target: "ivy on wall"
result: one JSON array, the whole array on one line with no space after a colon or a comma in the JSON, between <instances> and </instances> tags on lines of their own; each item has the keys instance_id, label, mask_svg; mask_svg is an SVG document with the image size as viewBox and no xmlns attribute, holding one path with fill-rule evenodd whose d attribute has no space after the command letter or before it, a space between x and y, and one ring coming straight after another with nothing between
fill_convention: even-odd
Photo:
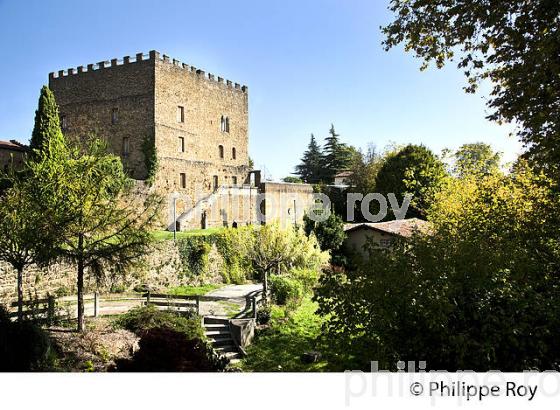
<instances>
[{"instance_id":1,"label":"ivy on wall","mask_svg":"<svg viewBox=\"0 0 560 410\"><path fill-rule=\"evenodd\" d=\"M145 164L147 172L147 176L146 181L150 186L154 183L158 167L157 150L155 144L155 136L156 135L152 134L147 136L144 140L142 147L142 151L144 155Z\"/></svg>"},{"instance_id":2,"label":"ivy on wall","mask_svg":"<svg viewBox=\"0 0 560 410\"><path fill-rule=\"evenodd\" d=\"M183 266L183 274L190 278L201 277L205 277L211 268L210 264L209 255L213 248L217 251L220 259L220 272L223 282L241 284L247 280L253 278L254 270L250 259L246 253L247 244L251 239L253 235L253 227L244 227L237 229L229 229L219 232L201 236L194 236L182 238L177 241L177 245Z\"/></svg>"}]
</instances>

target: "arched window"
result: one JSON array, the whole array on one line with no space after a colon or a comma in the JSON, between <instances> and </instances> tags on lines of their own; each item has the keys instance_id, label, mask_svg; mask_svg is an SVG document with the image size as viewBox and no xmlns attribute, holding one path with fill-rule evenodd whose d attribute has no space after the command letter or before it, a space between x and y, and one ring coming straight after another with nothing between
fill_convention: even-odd
<instances>
[{"instance_id":1,"label":"arched window","mask_svg":"<svg viewBox=\"0 0 560 410\"><path fill-rule=\"evenodd\" d=\"M226 121L224 116L222 114L220 124L220 128L221 132L225 132L226 130Z\"/></svg>"},{"instance_id":2,"label":"arched window","mask_svg":"<svg viewBox=\"0 0 560 410\"><path fill-rule=\"evenodd\" d=\"M232 149L232 159L235 160L236 158L236 149L234 146Z\"/></svg>"},{"instance_id":3,"label":"arched window","mask_svg":"<svg viewBox=\"0 0 560 410\"><path fill-rule=\"evenodd\" d=\"M225 120L225 132L229 133L230 132L229 121L229 117L226 117Z\"/></svg>"},{"instance_id":4,"label":"arched window","mask_svg":"<svg viewBox=\"0 0 560 410\"><path fill-rule=\"evenodd\" d=\"M219 158L222 159L224 158L224 149L223 145L219 145Z\"/></svg>"}]
</instances>

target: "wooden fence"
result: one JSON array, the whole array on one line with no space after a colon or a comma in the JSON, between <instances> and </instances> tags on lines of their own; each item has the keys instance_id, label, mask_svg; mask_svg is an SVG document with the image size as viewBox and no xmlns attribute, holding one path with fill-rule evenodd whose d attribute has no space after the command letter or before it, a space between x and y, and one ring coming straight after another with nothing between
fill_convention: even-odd
<instances>
[{"instance_id":1,"label":"wooden fence","mask_svg":"<svg viewBox=\"0 0 560 410\"><path fill-rule=\"evenodd\" d=\"M162 309L185 313L192 312L201 315L201 302L214 302L228 300L228 298L202 295L198 296L189 296L160 293L153 293L149 291L143 294L113 295L100 295L96 293L84 295L84 304L85 316L96 317L100 315L112 315L124 313L134 307L139 306L152 305ZM26 300L23 304L25 318L52 323L58 320L73 319L77 317L77 295L56 298L52 295L47 295L47 298ZM261 300L261 292L254 292L246 297L246 307L239 313L245 317L256 317L258 305ZM17 318L17 302L11 302L10 317Z\"/></svg>"}]
</instances>

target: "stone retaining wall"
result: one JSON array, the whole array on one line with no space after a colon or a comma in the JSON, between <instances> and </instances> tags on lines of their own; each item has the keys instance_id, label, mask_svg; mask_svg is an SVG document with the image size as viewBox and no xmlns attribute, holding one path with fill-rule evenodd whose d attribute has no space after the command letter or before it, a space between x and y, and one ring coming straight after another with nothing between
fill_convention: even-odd
<instances>
[{"instance_id":1,"label":"stone retaining wall","mask_svg":"<svg viewBox=\"0 0 560 410\"><path fill-rule=\"evenodd\" d=\"M124 275L108 271L105 278L98 283L88 275L85 279L86 292L98 291L102 292L117 291L123 291L133 289L136 285L146 284L155 289L160 289L187 284L187 279L182 277L182 266L178 249L172 241L163 241L155 243L152 251L143 257L135 266L131 266ZM26 298L37 296L42 297L48 293L60 296L76 293L76 267L66 263L57 263L47 268L42 268L32 265L25 270L24 291ZM17 273L7 264L0 261L0 303L5 303L15 300L17 296L16 287Z\"/></svg>"}]
</instances>

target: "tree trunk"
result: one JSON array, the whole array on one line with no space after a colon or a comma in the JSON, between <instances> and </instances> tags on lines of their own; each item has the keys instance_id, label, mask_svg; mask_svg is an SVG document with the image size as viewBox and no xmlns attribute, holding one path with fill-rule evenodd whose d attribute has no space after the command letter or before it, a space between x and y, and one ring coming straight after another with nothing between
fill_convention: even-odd
<instances>
[{"instance_id":1,"label":"tree trunk","mask_svg":"<svg viewBox=\"0 0 560 410\"><path fill-rule=\"evenodd\" d=\"M77 317L78 325L77 330L82 333L84 329L84 307L83 290L83 286L84 266L83 259L78 259L78 266L77 289L78 298L77 309Z\"/></svg>"},{"instance_id":2,"label":"tree trunk","mask_svg":"<svg viewBox=\"0 0 560 410\"><path fill-rule=\"evenodd\" d=\"M268 305L268 272L269 271L265 270L263 276L263 300L265 305Z\"/></svg>"},{"instance_id":3,"label":"tree trunk","mask_svg":"<svg viewBox=\"0 0 560 410\"><path fill-rule=\"evenodd\" d=\"M79 234L78 239L78 243L77 252L78 256L77 261L78 268L77 283L77 287L78 299L77 310L78 332L83 332L84 328L84 308L83 291L84 269L84 260L83 247L84 239L82 234Z\"/></svg>"},{"instance_id":4,"label":"tree trunk","mask_svg":"<svg viewBox=\"0 0 560 410\"><path fill-rule=\"evenodd\" d=\"M23 321L23 268L18 268L17 271L17 292L18 302L17 300L18 306L18 320L19 322Z\"/></svg>"}]
</instances>

